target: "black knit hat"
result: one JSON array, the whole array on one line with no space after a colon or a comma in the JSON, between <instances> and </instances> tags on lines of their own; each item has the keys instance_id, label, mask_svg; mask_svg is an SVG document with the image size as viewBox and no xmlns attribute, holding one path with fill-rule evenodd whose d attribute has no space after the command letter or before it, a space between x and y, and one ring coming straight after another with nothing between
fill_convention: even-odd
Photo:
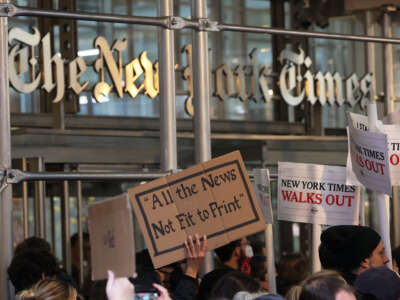
<instances>
[{"instance_id":1,"label":"black knit hat","mask_svg":"<svg viewBox=\"0 0 400 300\"><path fill-rule=\"evenodd\" d=\"M319 251L320 260L323 268L328 269L335 269L344 272L350 272L359 267L361 262L366 258L370 257L373 251L382 239L376 231L366 226L341 225L339 226L333 226L324 231L321 235L321 243Z\"/></svg>"}]
</instances>

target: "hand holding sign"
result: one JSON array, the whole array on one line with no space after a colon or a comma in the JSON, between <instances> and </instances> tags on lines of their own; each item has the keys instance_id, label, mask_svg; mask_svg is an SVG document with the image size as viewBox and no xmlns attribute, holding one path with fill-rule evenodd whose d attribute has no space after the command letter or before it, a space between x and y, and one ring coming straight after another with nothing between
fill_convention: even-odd
<instances>
[{"instance_id":1,"label":"hand holding sign","mask_svg":"<svg viewBox=\"0 0 400 300\"><path fill-rule=\"evenodd\" d=\"M202 243L198 234L195 235L196 241L194 244L192 238L193 237L189 236L187 241L185 241L185 246L187 253L186 266L185 275L189 276L193 278L197 278L197 275L202 263L204 260L207 250L207 238L204 234Z\"/></svg>"},{"instance_id":2,"label":"hand holding sign","mask_svg":"<svg viewBox=\"0 0 400 300\"><path fill-rule=\"evenodd\" d=\"M108 278L106 288L106 292L108 300L132 300L134 296L134 287L130 281L126 277L116 278L114 272L109 270L108 273Z\"/></svg>"}]
</instances>

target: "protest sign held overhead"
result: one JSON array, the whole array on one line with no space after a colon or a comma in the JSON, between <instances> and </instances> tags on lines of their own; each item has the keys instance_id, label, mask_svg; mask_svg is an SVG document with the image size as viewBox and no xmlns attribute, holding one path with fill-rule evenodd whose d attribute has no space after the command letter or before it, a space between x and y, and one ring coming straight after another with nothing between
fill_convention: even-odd
<instances>
[{"instance_id":1,"label":"protest sign held overhead","mask_svg":"<svg viewBox=\"0 0 400 300\"><path fill-rule=\"evenodd\" d=\"M391 184L394 186L400 186L400 125L384 125L384 130L388 137L388 144L389 148L388 151L390 167L390 172Z\"/></svg>"},{"instance_id":2,"label":"protest sign held overhead","mask_svg":"<svg viewBox=\"0 0 400 300\"><path fill-rule=\"evenodd\" d=\"M382 120L383 123L386 124L400 124L400 110L398 110L385 116Z\"/></svg>"},{"instance_id":3,"label":"protest sign held overhead","mask_svg":"<svg viewBox=\"0 0 400 300\"><path fill-rule=\"evenodd\" d=\"M207 235L209 251L213 249L248 235L265 229L265 223L249 180L240 152L236 151L231 153L194 166L181 172L164 177L128 190L129 199L132 203L140 226L155 267L158 268L185 258L184 242L189 235Z\"/></svg>"},{"instance_id":4,"label":"protest sign held overhead","mask_svg":"<svg viewBox=\"0 0 400 300\"><path fill-rule=\"evenodd\" d=\"M107 271L112 269L117 277L133 277L135 272L135 257L134 234L132 210L126 193L120 196L107 200L95 203L88 206L88 220L90 236L92 269L92 280L96 280L107 279Z\"/></svg>"},{"instance_id":5,"label":"protest sign held overhead","mask_svg":"<svg viewBox=\"0 0 400 300\"><path fill-rule=\"evenodd\" d=\"M253 172L254 180L255 186L254 184L255 189L254 190L260 207L263 213L265 221L268 225L273 223L273 215L271 201L271 195L270 182L269 169L254 169Z\"/></svg>"},{"instance_id":6,"label":"protest sign held overhead","mask_svg":"<svg viewBox=\"0 0 400 300\"><path fill-rule=\"evenodd\" d=\"M346 171L345 167L284 162L278 162L278 219L287 221L317 224L337 225L342 224L357 224L359 211L359 188L352 186L346 185Z\"/></svg>"},{"instance_id":7,"label":"protest sign held overhead","mask_svg":"<svg viewBox=\"0 0 400 300\"><path fill-rule=\"evenodd\" d=\"M358 129L354 126L354 122L352 118L352 114L349 114L348 140L349 146L349 152L351 160L352 169L360 183L372 190L390 195L392 194L392 190L389 170L388 147L388 140L386 134L374 132L365 131Z\"/></svg>"}]
</instances>

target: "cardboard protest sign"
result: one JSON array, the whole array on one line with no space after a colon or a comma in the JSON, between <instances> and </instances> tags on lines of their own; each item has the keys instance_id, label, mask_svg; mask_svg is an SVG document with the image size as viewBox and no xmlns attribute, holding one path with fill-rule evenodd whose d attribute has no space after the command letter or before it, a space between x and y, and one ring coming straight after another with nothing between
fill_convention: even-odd
<instances>
[{"instance_id":1,"label":"cardboard protest sign","mask_svg":"<svg viewBox=\"0 0 400 300\"><path fill-rule=\"evenodd\" d=\"M209 251L213 249L245 236L265 229L265 224L239 151L231 153L194 166L181 172L164 177L143 185L133 188L128 191L129 198L132 203L153 262L156 268L178 261L185 258L184 243L188 236L196 234L207 235Z\"/></svg>"},{"instance_id":2,"label":"cardboard protest sign","mask_svg":"<svg viewBox=\"0 0 400 300\"><path fill-rule=\"evenodd\" d=\"M253 169L254 182L255 180L254 190L260 207L263 213L264 219L267 224L273 224L273 215L271 201L271 195L270 182L269 169Z\"/></svg>"},{"instance_id":3,"label":"cardboard protest sign","mask_svg":"<svg viewBox=\"0 0 400 300\"><path fill-rule=\"evenodd\" d=\"M348 140L349 146L349 152L351 159L352 169L360 183L372 190L390 195L392 194L389 167L387 134L365 131L355 128L350 114L349 116Z\"/></svg>"},{"instance_id":4,"label":"cardboard protest sign","mask_svg":"<svg viewBox=\"0 0 400 300\"><path fill-rule=\"evenodd\" d=\"M318 224L336 225L345 224L358 224L359 202L360 193L358 187L346 185L346 171L345 167L282 162L278 162L278 219L295 222L300 222Z\"/></svg>"},{"instance_id":5,"label":"cardboard protest sign","mask_svg":"<svg viewBox=\"0 0 400 300\"><path fill-rule=\"evenodd\" d=\"M107 200L95 203L88 206L88 220L90 236L92 269L92 280L99 280L107 278L107 270L113 270L117 277L133 277L135 270L135 257L134 234L132 210L127 195L126 194Z\"/></svg>"}]
</instances>

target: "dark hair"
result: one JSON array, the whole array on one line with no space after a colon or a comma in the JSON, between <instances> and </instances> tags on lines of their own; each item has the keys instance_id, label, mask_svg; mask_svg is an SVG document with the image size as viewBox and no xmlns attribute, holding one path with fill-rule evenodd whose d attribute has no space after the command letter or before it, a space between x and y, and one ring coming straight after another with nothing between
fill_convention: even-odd
<instances>
[{"instance_id":1,"label":"dark hair","mask_svg":"<svg viewBox=\"0 0 400 300\"><path fill-rule=\"evenodd\" d=\"M336 294L341 291L345 291L346 292L354 295L354 291L337 272L329 270L313 274L303 283L301 292L299 296L299 300L335 300Z\"/></svg>"},{"instance_id":2,"label":"dark hair","mask_svg":"<svg viewBox=\"0 0 400 300\"><path fill-rule=\"evenodd\" d=\"M107 280L97 280L99 281L94 281L90 287L89 298L89 300L108 300L106 293L106 288Z\"/></svg>"},{"instance_id":3,"label":"dark hair","mask_svg":"<svg viewBox=\"0 0 400 300\"><path fill-rule=\"evenodd\" d=\"M397 247L392 250L392 259L396 262L398 267L400 268L400 246Z\"/></svg>"},{"instance_id":4,"label":"dark hair","mask_svg":"<svg viewBox=\"0 0 400 300\"><path fill-rule=\"evenodd\" d=\"M70 239L71 245L71 247L73 247L79 243L79 233L76 233L72 235ZM89 237L89 233L85 232L82 232L82 238L84 242L85 240L89 241L90 235Z\"/></svg>"},{"instance_id":5,"label":"dark hair","mask_svg":"<svg viewBox=\"0 0 400 300\"><path fill-rule=\"evenodd\" d=\"M57 274L58 270L56 259L51 253L46 251L40 250L23 251L14 256L12 260L10 265L7 270L8 276L14 287L16 293L21 291L30 287L37 282L42 279L42 275L49 276L53 276Z\"/></svg>"},{"instance_id":6,"label":"dark hair","mask_svg":"<svg viewBox=\"0 0 400 300\"><path fill-rule=\"evenodd\" d=\"M51 245L44 239L37 237L33 236L26 239L17 245L17 246L15 250L15 255L16 255L24 251L31 250L42 250L44 251L51 252Z\"/></svg>"},{"instance_id":7,"label":"dark hair","mask_svg":"<svg viewBox=\"0 0 400 300\"><path fill-rule=\"evenodd\" d=\"M254 241L251 245L253 251L253 255L256 256L264 256L265 254L265 250L264 252L265 247L265 243L261 241Z\"/></svg>"},{"instance_id":8,"label":"dark hair","mask_svg":"<svg viewBox=\"0 0 400 300\"><path fill-rule=\"evenodd\" d=\"M265 276L267 272L267 270L265 266L266 258L265 256L258 256L260 255L251 257L250 262L250 276L261 281L263 281L265 280Z\"/></svg>"},{"instance_id":9,"label":"dark hair","mask_svg":"<svg viewBox=\"0 0 400 300\"><path fill-rule=\"evenodd\" d=\"M218 299L223 298L232 299L237 292L242 291L246 291L252 293L261 292L261 287L258 281L248 276L242 272L238 271L232 271L219 279L211 292L211 299Z\"/></svg>"},{"instance_id":10,"label":"dark hair","mask_svg":"<svg viewBox=\"0 0 400 300\"><path fill-rule=\"evenodd\" d=\"M300 253L292 253L284 256L279 261L277 269L278 277L277 281L278 293L284 296L291 286L301 283L309 274L309 267L308 262L304 255Z\"/></svg>"},{"instance_id":11,"label":"dark hair","mask_svg":"<svg viewBox=\"0 0 400 300\"><path fill-rule=\"evenodd\" d=\"M228 244L223 246L216 249L215 248L215 252L218 256L221 262L224 263L230 260L234 251L236 248L241 246L241 240L237 240L232 242L231 242Z\"/></svg>"}]
</instances>

